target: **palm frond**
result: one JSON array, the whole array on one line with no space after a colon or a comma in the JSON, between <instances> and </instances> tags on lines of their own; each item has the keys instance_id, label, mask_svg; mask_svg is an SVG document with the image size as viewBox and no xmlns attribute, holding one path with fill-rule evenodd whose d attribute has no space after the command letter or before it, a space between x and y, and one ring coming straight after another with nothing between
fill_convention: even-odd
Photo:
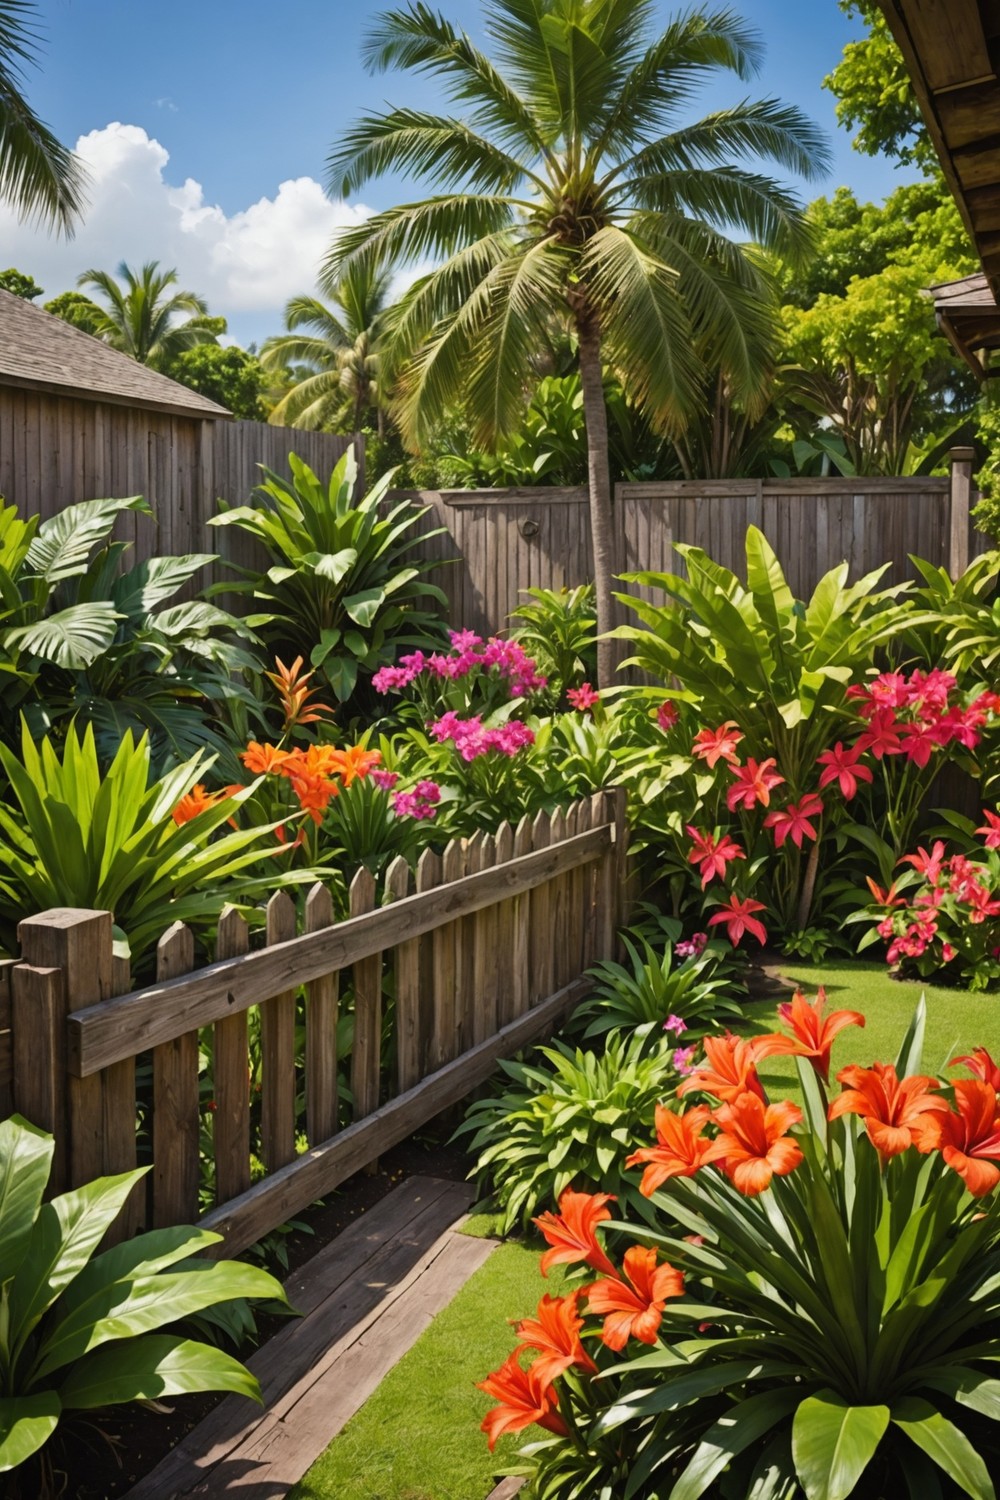
<instances>
[{"instance_id":1,"label":"palm frond","mask_svg":"<svg viewBox=\"0 0 1000 1500\"><path fill-rule=\"evenodd\" d=\"M630 181L638 180L648 172L731 164L734 160L754 162L764 157L809 180L827 174L832 164L830 147L822 131L799 109L768 98L761 101L743 101L727 109L716 111L645 146L622 165Z\"/></svg>"},{"instance_id":2,"label":"palm frond","mask_svg":"<svg viewBox=\"0 0 1000 1500\"><path fill-rule=\"evenodd\" d=\"M404 205L375 214L361 224L342 231L333 244L322 269L323 278L336 279L357 264L379 266L391 263L402 265L425 259L443 259L464 245L507 228L515 222L513 201L503 195L475 195L453 194Z\"/></svg>"},{"instance_id":3,"label":"palm frond","mask_svg":"<svg viewBox=\"0 0 1000 1500\"><path fill-rule=\"evenodd\" d=\"M335 181L328 181L328 190L347 196L381 173L397 170L439 185L479 192L514 191L527 174L523 163L460 121L404 108L385 114L363 116L343 137L336 154L350 160L346 170L340 170Z\"/></svg>"},{"instance_id":4,"label":"palm frond","mask_svg":"<svg viewBox=\"0 0 1000 1500\"><path fill-rule=\"evenodd\" d=\"M773 179L730 167L679 169L672 172L652 173L620 185L621 199L648 213L699 219L723 233L737 227L745 231L756 244L793 263L801 262L812 250L812 233L796 196Z\"/></svg>"},{"instance_id":5,"label":"palm frond","mask_svg":"<svg viewBox=\"0 0 1000 1500\"><path fill-rule=\"evenodd\" d=\"M85 204L86 175L80 161L57 138L32 110L23 92L25 65L35 63L38 35L28 22L35 9L24 0L0 0L0 197L10 203L19 219L34 219L57 229L69 238Z\"/></svg>"}]
</instances>

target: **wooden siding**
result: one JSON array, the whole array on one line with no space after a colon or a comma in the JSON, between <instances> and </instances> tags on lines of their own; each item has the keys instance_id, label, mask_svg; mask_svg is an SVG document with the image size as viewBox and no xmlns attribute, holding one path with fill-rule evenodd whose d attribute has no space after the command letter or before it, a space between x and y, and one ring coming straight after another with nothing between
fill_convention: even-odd
<instances>
[{"instance_id":1,"label":"wooden siding","mask_svg":"<svg viewBox=\"0 0 1000 1500\"><path fill-rule=\"evenodd\" d=\"M50 517L69 505L86 499L142 495L151 503L155 518L129 513L120 518L116 536L135 545L135 560L157 555L215 551L242 563L249 542L233 528L209 528L206 521L217 512L217 498L242 504L260 478L260 464L284 473L289 452L295 452L324 476L352 441L340 435L306 432L259 423L204 420L0 386L0 495L26 513Z\"/></svg>"}]
</instances>

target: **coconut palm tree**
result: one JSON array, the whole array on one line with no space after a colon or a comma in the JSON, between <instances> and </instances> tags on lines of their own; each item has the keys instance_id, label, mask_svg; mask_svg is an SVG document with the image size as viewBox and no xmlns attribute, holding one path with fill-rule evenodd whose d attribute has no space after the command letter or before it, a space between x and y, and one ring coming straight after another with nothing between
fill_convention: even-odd
<instances>
[{"instance_id":1,"label":"coconut palm tree","mask_svg":"<svg viewBox=\"0 0 1000 1500\"><path fill-rule=\"evenodd\" d=\"M380 346L387 309L390 269L356 265L335 281L324 280L324 289L334 302L332 308L313 296L299 296L290 300L285 309L286 334L267 339L261 349L261 363L271 372L293 369L294 385L273 408L269 419L272 423L314 430L346 425L356 432L374 406L380 434L384 418L379 380Z\"/></svg>"},{"instance_id":2,"label":"coconut palm tree","mask_svg":"<svg viewBox=\"0 0 1000 1500\"><path fill-rule=\"evenodd\" d=\"M178 355L200 344L217 342L217 335L226 331L225 318L208 316L207 303L197 294L183 290L171 292L179 277L175 269L160 272L158 261L146 262L137 273L123 261L117 266L116 277L105 271L90 269L82 273L76 284L98 292L102 302L93 304L95 312L89 319L89 328L106 343L146 365L162 371L167 369Z\"/></svg>"},{"instance_id":3,"label":"coconut palm tree","mask_svg":"<svg viewBox=\"0 0 1000 1500\"><path fill-rule=\"evenodd\" d=\"M760 39L731 10L691 10L654 33L655 0L484 0L485 26L496 62L428 5L416 1L378 16L365 45L365 61L373 72L399 66L434 76L462 117L400 108L365 116L350 129L328 159L329 190L346 196L383 171L408 172L426 182L433 195L380 212L339 235L325 267L329 277L357 266L441 262L413 288L393 329L393 366L407 369L398 410L405 435L419 446L447 406L461 396L484 444L515 426L522 410L532 354L554 309L569 319L577 341L588 438L588 470L599 627L611 625L612 517L602 367L608 366L662 431L680 430L704 383L697 352L709 335L736 397L753 392L761 376L753 337L771 318L768 282L760 263L733 239L734 227L785 257L803 253L808 238L796 196L756 168L761 156L806 177L827 166L828 154L819 131L796 109L773 100L742 102L687 124L683 121L693 89L720 68L748 79L760 65ZM598 674L605 684L613 671L612 643L603 641Z\"/></svg>"},{"instance_id":4,"label":"coconut palm tree","mask_svg":"<svg viewBox=\"0 0 1000 1500\"><path fill-rule=\"evenodd\" d=\"M0 198L10 204L21 219L33 216L68 235L83 208L85 175L78 160L32 111L23 92L25 65L34 63L37 34L29 24L34 7L26 0L0 0Z\"/></svg>"}]
</instances>

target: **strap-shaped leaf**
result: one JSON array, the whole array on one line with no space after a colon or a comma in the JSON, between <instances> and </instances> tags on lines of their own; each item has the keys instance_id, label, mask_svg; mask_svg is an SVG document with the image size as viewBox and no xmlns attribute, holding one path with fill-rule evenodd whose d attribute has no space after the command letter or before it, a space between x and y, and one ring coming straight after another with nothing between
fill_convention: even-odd
<instances>
[{"instance_id":1,"label":"strap-shaped leaf","mask_svg":"<svg viewBox=\"0 0 1000 1500\"><path fill-rule=\"evenodd\" d=\"M830 1389L802 1401L796 1412L792 1429L792 1452L797 1473L809 1500L847 1500L876 1452L889 1424L890 1410L885 1405L850 1405Z\"/></svg>"},{"instance_id":2,"label":"strap-shaped leaf","mask_svg":"<svg viewBox=\"0 0 1000 1500\"><path fill-rule=\"evenodd\" d=\"M892 1411L892 1422L973 1500L996 1500L996 1494L990 1475L982 1458L964 1433L926 1401L913 1397L895 1402Z\"/></svg>"},{"instance_id":3,"label":"strap-shaped leaf","mask_svg":"<svg viewBox=\"0 0 1000 1500\"><path fill-rule=\"evenodd\" d=\"M706 1430L690 1461L671 1491L669 1500L699 1500L733 1459L768 1433L792 1411L800 1401L800 1390L792 1389L761 1392L740 1402Z\"/></svg>"},{"instance_id":4,"label":"strap-shaped leaf","mask_svg":"<svg viewBox=\"0 0 1000 1500\"><path fill-rule=\"evenodd\" d=\"M32 1395L0 1398L0 1472L8 1472L20 1466L44 1445L55 1431L62 1409L59 1397L53 1390Z\"/></svg>"},{"instance_id":5,"label":"strap-shaped leaf","mask_svg":"<svg viewBox=\"0 0 1000 1500\"><path fill-rule=\"evenodd\" d=\"M25 1253L48 1179L54 1148L53 1138L16 1114L0 1124L0 1222L4 1228L0 1240L0 1286L17 1273Z\"/></svg>"}]
</instances>

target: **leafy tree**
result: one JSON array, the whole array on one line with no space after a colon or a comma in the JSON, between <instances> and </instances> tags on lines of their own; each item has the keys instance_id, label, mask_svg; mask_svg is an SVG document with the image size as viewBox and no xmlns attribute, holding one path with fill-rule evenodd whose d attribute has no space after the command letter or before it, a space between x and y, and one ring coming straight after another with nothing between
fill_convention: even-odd
<instances>
[{"instance_id":1,"label":"leafy tree","mask_svg":"<svg viewBox=\"0 0 1000 1500\"><path fill-rule=\"evenodd\" d=\"M226 331L225 319L207 316L207 305L201 297L189 291L171 291L178 279L176 270L159 271L159 262L148 262L137 272L122 261L117 268L117 279L107 272L90 268L78 278L78 286L93 288L102 301L93 305L99 313L92 331L106 343L154 369L165 370L183 352L201 344L217 342L218 335Z\"/></svg>"},{"instance_id":2,"label":"leafy tree","mask_svg":"<svg viewBox=\"0 0 1000 1500\"><path fill-rule=\"evenodd\" d=\"M276 373L291 367L293 385L271 410L270 422L305 429L359 429L374 408L380 434L384 426L379 378L380 342L384 328L390 271L360 265L350 268L341 278L325 278L325 288L333 301L333 308L310 296L294 297L285 308L286 334L267 339L260 353L264 369Z\"/></svg>"},{"instance_id":3,"label":"leafy tree","mask_svg":"<svg viewBox=\"0 0 1000 1500\"><path fill-rule=\"evenodd\" d=\"M30 302L43 294L44 289L35 282L32 276L21 272L12 266L0 273L0 288Z\"/></svg>"},{"instance_id":4,"label":"leafy tree","mask_svg":"<svg viewBox=\"0 0 1000 1500\"><path fill-rule=\"evenodd\" d=\"M85 177L79 162L69 149L62 145L31 108L23 92L25 66L34 63L37 34L32 27L34 7L30 0L0 0L0 198L10 204L21 219L34 217L68 235L83 209Z\"/></svg>"},{"instance_id":5,"label":"leafy tree","mask_svg":"<svg viewBox=\"0 0 1000 1500\"><path fill-rule=\"evenodd\" d=\"M861 17L869 31L861 40L845 46L843 59L823 83L837 98L836 114L841 125L857 131L852 144L856 150L872 157L887 156L904 165L917 165L923 172L935 167L937 159L918 106L906 66L877 0L839 0L841 10L851 17Z\"/></svg>"},{"instance_id":6,"label":"leafy tree","mask_svg":"<svg viewBox=\"0 0 1000 1500\"><path fill-rule=\"evenodd\" d=\"M184 351L175 358L167 371L171 378L226 407L237 418L263 422L265 415L262 394L266 385L266 376L260 361L252 354L235 345L227 347L205 343Z\"/></svg>"},{"instance_id":7,"label":"leafy tree","mask_svg":"<svg viewBox=\"0 0 1000 1500\"><path fill-rule=\"evenodd\" d=\"M78 292L68 291L57 296L44 304L44 309L70 323L82 331L99 337L103 316L101 308L90 299Z\"/></svg>"},{"instance_id":8,"label":"leafy tree","mask_svg":"<svg viewBox=\"0 0 1000 1500\"><path fill-rule=\"evenodd\" d=\"M383 211L338 236L325 271L332 278L357 265L375 268L431 260L444 262L414 286L392 327L394 367L405 372L396 407L406 436L419 448L447 407L463 400L486 444L519 422L535 352L554 316L568 320L577 342L586 423L598 621L602 633L609 628L614 561L604 369L622 373L633 399L663 432L681 428L700 395L704 368L697 349L711 332L714 351L737 396L757 390L761 377L750 336L769 323L768 281L757 263L731 236L735 225L764 246L794 258L808 241L797 199L756 167L762 156L809 177L827 164L827 147L800 111L775 101L743 102L688 124L681 121L692 90L722 68L748 79L761 60L758 37L730 11L693 10L676 17L659 35L653 34L654 0L483 0L496 64L442 16L414 0L377 18L364 53L373 72L398 66L433 75L466 118L399 108L363 117L344 137L328 161L330 190L347 195L383 171L403 171L426 181L432 196ZM598 679L611 680L614 646L606 639L600 647Z\"/></svg>"}]
</instances>

